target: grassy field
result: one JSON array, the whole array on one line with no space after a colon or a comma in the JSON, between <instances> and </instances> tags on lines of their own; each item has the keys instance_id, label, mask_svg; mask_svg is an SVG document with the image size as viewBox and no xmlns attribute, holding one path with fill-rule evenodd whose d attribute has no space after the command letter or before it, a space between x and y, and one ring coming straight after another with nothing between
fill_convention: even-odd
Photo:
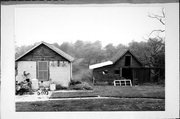
<instances>
[{"instance_id":1,"label":"grassy field","mask_svg":"<svg viewBox=\"0 0 180 119\"><path fill-rule=\"evenodd\" d=\"M138 86L126 87L104 86L94 86L94 89L92 91L84 92L56 92L52 94L51 98L62 98L67 97L71 98L76 97L95 97L99 96L106 97L119 97L124 98L122 97L129 98L156 98L163 99L165 98L165 94L164 87L156 85L154 86Z\"/></svg>"},{"instance_id":2,"label":"grassy field","mask_svg":"<svg viewBox=\"0 0 180 119\"><path fill-rule=\"evenodd\" d=\"M60 100L48 101L34 102L16 103L16 111L164 111L165 109L165 103L164 99L140 99L136 99L130 98L132 99L90 99L72 100Z\"/></svg>"},{"instance_id":3,"label":"grassy field","mask_svg":"<svg viewBox=\"0 0 180 119\"><path fill-rule=\"evenodd\" d=\"M41 101L35 102L17 102L16 105L16 111L161 111L165 110L165 94L164 87L158 86L149 86L125 87L103 86L96 86L95 85L94 90L85 92L80 91L76 92L57 92L53 93L51 98L61 98L90 97L102 96L102 97L106 96L107 97L118 97L119 99L115 98L97 99L99 98L93 99L84 99L62 100Z\"/></svg>"}]
</instances>

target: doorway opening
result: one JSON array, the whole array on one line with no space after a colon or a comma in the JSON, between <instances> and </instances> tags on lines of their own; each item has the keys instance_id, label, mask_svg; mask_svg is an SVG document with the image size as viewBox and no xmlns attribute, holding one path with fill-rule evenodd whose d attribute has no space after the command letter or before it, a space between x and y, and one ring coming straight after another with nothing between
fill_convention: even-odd
<instances>
[{"instance_id":1,"label":"doorway opening","mask_svg":"<svg viewBox=\"0 0 180 119\"><path fill-rule=\"evenodd\" d=\"M122 68L122 77L126 78L127 79L131 79L132 82L132 76L133 78L132 73L132 69L130 68Z\"/></svg>"}]
</instances>

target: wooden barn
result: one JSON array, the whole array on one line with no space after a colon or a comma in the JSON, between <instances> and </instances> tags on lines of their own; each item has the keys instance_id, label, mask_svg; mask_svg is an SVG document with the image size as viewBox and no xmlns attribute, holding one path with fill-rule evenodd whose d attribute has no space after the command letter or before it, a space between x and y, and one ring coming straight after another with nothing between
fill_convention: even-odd
<instances>
[{"instance_id":1,"label":"wooden barn","mask_svg":"<svg viewBox=\"0 0 180 119\"><path fill-rule=\"evenodd\" d=\"M16 59L16 81L20 82L21 81L23 80L24 73L29 74L29 79L38 79L38 81L43 81L44 85L47 86L52 82L53 82L58 85L65 86L63 87L68 87L69 85L69 83L72 78L72 61L74 60L73 57L72 57L51 44L45 43L46 42L41 42L37 44L32 48L26 52L22 55L17 58Z\"/></svg>"},{"instance_id":2,"label":"wooden barn","mask_svg":"<svg viewBox=\"0 0 180 119\"><path fill-rule=\"evenodd\" d=\"M93 70L93 80L94 84L112 84L114 80L126 79L130 79L133 85L138 84L136 83L141 83L150 81L150 70L149 68L145 68L143 65L133 53L129 50L124 49L124 50L119 51L113 58L108 61L92 65L89 68Z\"/></svg>"}]
</instances>

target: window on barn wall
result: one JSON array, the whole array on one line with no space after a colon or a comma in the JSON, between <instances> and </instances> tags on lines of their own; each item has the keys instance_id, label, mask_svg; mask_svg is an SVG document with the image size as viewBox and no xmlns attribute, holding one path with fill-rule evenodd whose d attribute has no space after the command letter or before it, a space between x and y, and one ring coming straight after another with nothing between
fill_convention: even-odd
<instances>
[{"instance_id":1,"label":"window on barn wall","mask_svg":"<svg viewBox=\"0 0 180 119\"><path fill-rule=\"evenodd\" d=\"M131 56L125 56L125 66L130 66L131 64Z\"/></svg>"},{"instance_id":2,"label":"window on barn wall","mask_svg":"<svg viewBox=\"0 0 180 119\"><path fill-rule=\"evenodd\" d=\"M118 70L114 70L114 74L116 74L120 75L120 70L116 69Z\"/></svg>"}]
</instances>

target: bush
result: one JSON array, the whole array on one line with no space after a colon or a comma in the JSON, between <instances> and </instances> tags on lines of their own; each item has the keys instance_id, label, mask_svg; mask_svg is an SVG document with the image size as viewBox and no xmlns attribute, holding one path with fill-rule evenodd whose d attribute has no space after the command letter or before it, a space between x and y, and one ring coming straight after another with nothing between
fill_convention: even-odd
<instances>
[{"instance_id":1,"label":"bush","mask_svg":"<svg viewBox=\"0 0 180 119\"><path fill-rule=\"evenodd\" d=\"M160 79L157 84L160 85L166 86L165 85L165 80L164 79Z\"/></svg>"},{"instance_id":2,"label":"bush","mask_svg":"<svg viewBox=\"0 0 180 119\"><path fill-rule=\"evenodd\" d=\"M70 89L79 90L93 90L92 85L91 87L88 83L84 82L80 83L82 84L77 84L73 86L70 87Z\"/></svg>"},{"instance_id":3,"label":"bush","mask_svg":"<svg viewBox=\"0 0 180 119\"><path fill-rule=\"evenodd\" d=\"M79 81L71 80L70 85L82 84L81 83L83 82Z\"/></svg>"},{"instance_id":4,"label":"bush","mask_svg":"<svg viewBox=\"0 0 180 119\"><path fill-rule=\"evenodd\" d=\"M108 85L114 85L114 84L111 80L110 82L109 80Z\"/></svg>"},{"instance_id":5,"label":"bush","mask_svg":"<svg viewBox=\"0 0 180 119\"><path fill-rule=\"evenodd\" d=\"M67 87L64 87L59 84L56 85L56 90L60 90L67 89Z\"/></svg>"},{"instance_id":6,"label":"bush","mask_svg":"<svg viewBox=\"0 0 180 119\"><path fill-rule=\"evenodd\" d=\"M26 93L32 94L31 83L23 81L19 83L16 82L16 93L14 94L19 95L28 94Z\"/></svg>"},{"instance_id":7,"label":"bush","mask_svg":"<svg viewBox=\"0 0 180 119\"><path fill-rule=\"evenodd\" d=\"M106 81L95 81L95 85L108 85L110 84Z\"/></svg>"},{"instance_id":8,"label":"bush","mask_svg":"<svg viewBox=\"0 0 180 119\"><path fill-rule=\"evenodd\" d=\"M29 90L24 88L19 89L21 90L16 91L16 95L22 95L28 92L29 92Z\"/></svg>"}]
</instances>

